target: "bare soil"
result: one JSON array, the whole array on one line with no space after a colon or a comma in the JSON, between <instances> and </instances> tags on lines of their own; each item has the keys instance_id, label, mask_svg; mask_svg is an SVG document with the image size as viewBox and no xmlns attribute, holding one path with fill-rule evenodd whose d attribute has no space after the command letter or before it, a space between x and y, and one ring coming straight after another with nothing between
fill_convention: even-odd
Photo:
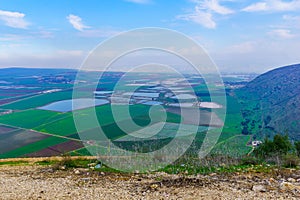
<instances>
[{"instance_id":1,"label":"bare soil","mask_svg":"<svg viewBox=\"0 0 300 200\"><path fill-rule=\"evenodd\" d=\"M92 171L89 169L79 169L55 170L49 166L39 166L35 165L23 166L12 166L2 165L0 168L0 200L7 200L30 199L111 199L115 200L120 199L221 199L299 199L299 188L297 180L298 172L293 171L287 174L295 178L289 179L282 176L276 176L268 174L244 173L198 175L189 176L185 175L170 175L165 173L143 174L124 174ZM282 187L283 182L288 183L290 187ZM292 183L287 182L292 180Z\"/></svg>"}]
</instances>

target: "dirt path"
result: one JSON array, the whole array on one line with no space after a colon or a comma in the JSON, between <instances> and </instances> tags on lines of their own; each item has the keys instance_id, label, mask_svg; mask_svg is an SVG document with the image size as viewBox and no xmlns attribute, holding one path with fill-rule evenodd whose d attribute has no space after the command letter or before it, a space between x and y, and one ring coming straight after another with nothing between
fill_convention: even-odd
<instances>
[{"instance_id":1,"label":"dirt path","mask_svg":"<svg viewBox=\"0 0 300 200\"><path fill-rule=\"evenodd\" d=\"M41 166L0 166L0 200L7 200L30 199L111 199L115 200L120 199L220 199L299 199L299 189L296 183L291 184L295 188L283 188L279 185L281 180L273 179L265 175L249 174L241 174L219 175L215 174L207 175L188 176L170 175L163 173L158 173L145 175L137 174L126 174L95 172L91 172L86 169L73 169L64 171L60 170L56 171L49 167Z\"/></svg>"}]
</instances>

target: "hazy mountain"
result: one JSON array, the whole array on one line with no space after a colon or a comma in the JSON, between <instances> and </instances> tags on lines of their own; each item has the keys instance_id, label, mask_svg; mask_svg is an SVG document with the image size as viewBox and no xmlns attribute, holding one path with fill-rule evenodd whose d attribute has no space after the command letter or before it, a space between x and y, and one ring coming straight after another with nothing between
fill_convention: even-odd
<instances>
[{"instance_id":1,"label":"hazy mountain","mask_svg":"<svg viewBox=\"0 0 300 200\"><path fill-rule=\"evenodd\" d=\"M11 75L18 76L41 76L57 74L62 73L74 73L77 71L73 69L68 69L50 68L23 68L13 67L11 68L0 68L0 72L1 78L7 76L13 76Z\"/></svg>"},{"instance_id":2,"label":"hazy mountain","mask_svg":"<svg viewBox=\"0 0 300 200\"><path fill-rule=\"evenodd\" d=\"M242 107L242 112L244 119L242 125L244 134L253 134L261 138L267 136L271 136L277 133L288 133L291 138L299 140L300 138L300 64L294 65L279 68L268 72L259 76L242 88L236 90L236 94L239 96Z\"/></svg>"}]
</instances>

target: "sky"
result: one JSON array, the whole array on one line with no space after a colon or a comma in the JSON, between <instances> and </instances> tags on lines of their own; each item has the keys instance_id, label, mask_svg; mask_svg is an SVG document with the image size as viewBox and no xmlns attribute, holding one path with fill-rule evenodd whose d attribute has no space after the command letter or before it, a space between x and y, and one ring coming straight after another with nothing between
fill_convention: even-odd
<instances>
[{"instance_id":1,"label":"sky","mask_svg":"<svg viewBox=\"0 0 300 200\"><path fill-rule=\"evenodd\" d=\"M40 1L31 0L0 0L0 68L13 67L58 68L78 68L91 51L100 43L111 37L122 32L138 28L149 27L157 27L170 29L178 31L192 38L206 50L221 72L252 72L261 73L277 67L296 63L300 63L300 0L176 0L172 1L162 0L47 0Z\"/></svg>"}]
</instances>

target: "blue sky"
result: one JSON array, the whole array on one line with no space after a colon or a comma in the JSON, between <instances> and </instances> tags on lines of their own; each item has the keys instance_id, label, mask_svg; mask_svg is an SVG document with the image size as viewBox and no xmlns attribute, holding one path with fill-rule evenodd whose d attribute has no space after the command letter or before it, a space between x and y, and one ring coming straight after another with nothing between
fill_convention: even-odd
<instances>
[{"instance_id":1,"label":"blue sky","mask_svg":"<svg viewBox=\"0 0 300 200\"><path fill-rule=\"evenodd\" d=\"M34 67L78 68L83 60L93 48L102 41L118 33L132 29L146 27L158 27L172 29L183 33L191 37L206 49L221 71L228 72L263 72L275 67L295 63L300 63L299 49L300 45L300 0L260 0L256 1L244 0L178 0L174 1L160 0L79 0L75 1L67 0L46 0L42 1L30 0L0 0L0 68L15 66Z\"/></svg>"}]
</instances>

